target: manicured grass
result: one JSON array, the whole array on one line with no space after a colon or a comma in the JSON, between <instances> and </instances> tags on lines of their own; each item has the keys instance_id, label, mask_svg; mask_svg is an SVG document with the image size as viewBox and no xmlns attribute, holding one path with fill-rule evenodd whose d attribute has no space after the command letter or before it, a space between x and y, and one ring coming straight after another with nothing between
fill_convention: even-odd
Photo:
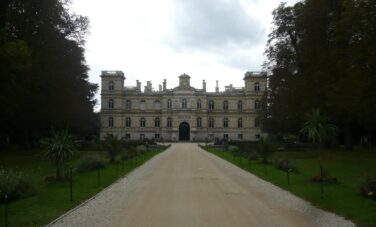
<instances>
[{"instance_id":1,"label":"manicured grass","mask_svg":"<svg viewBox=\"0 0 376 227\"><path fill-rule=\"evenodd\" d=\"M70 186L69 182L48 182L43 179L47 176L54 175L54 169L50 162L43 157L43 151L4 152L0 154L0 169L17 169L34 177L36 184L36 195L26 198L18 200L9 204L9 226L43 226L59 216L66 211L76 206L94 195L118 179L124 176L131 171L164 150L162 148L157 150L148 152L135 158L125 161L120 161L116 164L108 164L105 168L100 170L100 185L98 185L98 170L80 173L74 171L73 176L73 202L70 201ZM74 167L79 161L80 157L92 154L105 155L104 151L80 151L70 163ZM4 205L0 203L0 226L4 226Z\"/></svg>"},{"instance_id":2,"label":"manicured grass","mask_svg":"<svg viewBox=\"0 0 376 227\"><path fill-rule=\"evenodd\" d=\"M234 157L231 153L223 151L217 151L210 147L208 151L278 186L310 202L316 206L343 216L353 221L359 226L376 226L376 201L362 197L359 193L359 188L364 180L365 176L371 176L376 177L376 150L359 150L350 152L335 150L323 150L322 160L324 168L328 170L329 175L337 178L339 182L336 184L325 184L324 189L324 198L320 197L320 184L311 182L312 176L319 175L319 164L317 152L313 151L297 152L278 152L274 153L271 159L286 158L295 161L300 173L290 173L290 185L287 184L287 176L286 172L276 169L273 164L264 165L257 161L252 161L250 167L247 159L240 157Z\"/></svg>"}]
</instances>

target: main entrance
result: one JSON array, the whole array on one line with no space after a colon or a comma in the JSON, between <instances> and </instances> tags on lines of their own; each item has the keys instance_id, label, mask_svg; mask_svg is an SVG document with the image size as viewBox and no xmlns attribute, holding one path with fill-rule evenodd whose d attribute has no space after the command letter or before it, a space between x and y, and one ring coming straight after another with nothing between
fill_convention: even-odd
<instances>
[{"instance_id":1,"label":"main entrance","mask_svg":"<svg viewBox=\"0 0 376 227\"><path fill-rule=\"evenodd\" d=\"M189 141L190 139L190 127L188 123L186 122L182 122L179 126L179 140L182 141Z\"/></svg>"}]
</instances>

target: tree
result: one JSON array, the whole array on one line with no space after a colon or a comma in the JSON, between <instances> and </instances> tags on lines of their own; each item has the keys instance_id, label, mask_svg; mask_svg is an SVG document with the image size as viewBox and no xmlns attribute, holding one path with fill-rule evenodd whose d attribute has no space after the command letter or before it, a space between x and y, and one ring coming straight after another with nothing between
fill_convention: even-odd
<instances>
[{"instance_id":1,"label":"tree","mask_svg":"<svg viewBox=\"0 0 376 227\"><path fill-rule=\"evenodd\" d=\"M376 86L375 72L376 66L376 36L376 6L375 1L333 0L303 0L292 6L281 5L273 11L274 27L269 36L266 53L268 59L264 65L271 75L269 79L269 93L267 99L267 113L264 125L269 132L278 133L296 133L304 121L304 115L313 108L319 108L333 116L342 133L347 148L351 148L352 140L363 135L376 136L376 90L372 88Z\"/></svg>"},{"instance_id":2,"label":"tree","mask_svg":"<svg viewBox=\"0 0 376 227\"><path fill-rule=\"evenodd\" d=\"M1 138L9 138L10 142L27 146L34 145L39 138L48 135L51 127L62 129L69 127L71 131L82 133L92 128L93 108L95 104L94 96L98 86L88 81L88 69L84 56L84 43L88 25L88 18L69 12L70 0L47 0L33 1L21 0L5 0L0 3L0 112Z\"/></svg>"},{"instance_id":3,"label":"tree","mask_svg":"<svg viewBox=\"0 0 376 227\"><path fill-rule=\"evenodd\" d=\"M56 169L56 180L64 179L65 175L65 170L66 162L73 156L75 149L75 143L72 136L68 133L68 130L53 132L53 137L42 140L42 145L43 143L46 148L45 156L52 161Z\"/></svg>"},{"instance_id":4,"label":"tree","mask_svg":"<svg viewBox=\"0 0 376 227\"><path fill-rule=\"evenodd\" d=\"M117 154L118 154L122 151L123 147L123 145L122 140L118 138L118 137L111 134L110 134L106 136L102 142L102 146L103 148L107 153L110 159L110 163L115 163Z\"/></svg>"},{"instance_id":5,"label":"tree","mask_svg":"<svg viewBox=\"0 0 376 227\"><path fill-rule=\"evenodd\" d=\"M336 135L338 131L337 127L333 124L329 122L329 118L321 114L319 109L314 109L306 115L306 121L303 125L302 129L300 131L302 134L307 136L308 140L313 143L318 145L318 150L320 167L321 187L321 196L323 196L323 169L321 153L321 147L322 143L330 140Z\"/></svg>"}]
</instances>

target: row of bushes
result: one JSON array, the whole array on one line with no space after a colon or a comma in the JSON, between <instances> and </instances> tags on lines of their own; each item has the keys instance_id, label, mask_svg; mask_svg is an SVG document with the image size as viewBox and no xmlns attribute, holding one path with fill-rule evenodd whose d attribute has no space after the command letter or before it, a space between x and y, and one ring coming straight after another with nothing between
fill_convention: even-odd
<instances>
[{"instance_id":1,"label":"row of bushes","mask_svg":"<svg viewBox=\"0 0 376 227\"><path fill-rule=\"evenodd\" d=\"M251 149L244 149L244 147L240 147L238 143L229 143L222 146L219 150L227 151L231 153L235 157L243 157L249 160L258 160L260 154L259 154ZM376 199L376 178L367 177L364 182L360 188L360 194L367 198ZM275 168L285 172L294 173L299 173L297 166L295 161L293 161L286 159L275 159L274 164ZM313 176L311 179L312 182L323 183L321 182L328 183L336 183L338 182L337 178L329 175L328 171L324 168L322 175ZM215 146L211 147L218 150L218 146L213 145ZM207 149L208 147L202 146L202 148ZM267 162L265 163L271 163Z\"/></svg>"},{"instance_id":2,"label":"row of bushes","mask_svg":"<svg viewBox=\"0 0 376 227\"><path fill-rule=\"evenodd\" d=\"M8 202L34 195L35 193L35 181L31 176L27 175L20 171L6 170L0 170L0 203L4 203L5 201L5 197L7 194L7 200Z\"/></svg>"}]
</instances>

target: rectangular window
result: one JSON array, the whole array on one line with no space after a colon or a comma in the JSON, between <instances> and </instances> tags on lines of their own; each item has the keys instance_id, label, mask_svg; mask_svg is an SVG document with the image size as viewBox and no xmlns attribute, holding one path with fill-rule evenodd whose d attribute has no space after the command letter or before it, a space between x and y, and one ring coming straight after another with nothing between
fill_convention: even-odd
<instances>
[{"instance_id":1,"label":"rectangular window","mask_svg":"<svg viewBox=\"0 0 376 227\"><path fill-rule=\"evenodd\" d=\"M131 100L126 100L126 109L129 110L131 109Z\"/></svg>"},{"instance_id":2,"label":"rectangular window","mask_svg":"<svg viewBox=\"0 0 376 227\"><path fill-rule=\"evenodd\" d=\"M155 139L160 139L160 134L155 134L155 138L154 136Z\"/></svg>"},{"instance_id":3,"label":"rectangular window","mask_svg":"<svg viewBox=\"0 0 376 227\"><path fill-rule=\"evenodd\" d=\"M209 118L209 126L208 124L209 128L214 128L214 118Z\"/></svg>"},{"instance_id":4,"label":"rectangular window","mask_svg":"<svg viewBox=\"0 0 376 227\"><path fill-rule=\"evenodd\" d=\"M238 140L243 140L243 134L238 134Z\"/></svg>"},{"instance_id":5,"label":"rectangular window","mask_svg":"<svg viewBox=\"0 0 376 227\"><path fill-rule=\"evenodd\" d=\"M127 139L131 139L131 133L130 135L129 133L125 135L126 140Z\"/></svg>"},{"instance_id":6,"label":"rectangular window","mask_svg":"<svg viewBox=\"0 0 376 227\"><path fill-rule=\"evenodd\" d=\"M126 126L127 128L131 127L131 119L132 118L128 117L126 119Z\"/></svg>"},{"instance_id":7,"label":"rectangular window","mask_svg":"<svg viewBox=\"0 0 376 227\"><path fill-rule=\"evenodd\" d=\"M225 118L223 122L223 126L224 128L228 128L228 118Z\"/></svg>"},{"instance_id":8,"label":"rectangular window","mask_svg":"<svg viewBox=\"0 0 376 227\"><path fill-rule=\"evenodd\" d=\"M256 134L255 137L256 139L260 139L260 134Z\"/></svg>"},{"instance_id":9,"label":"rectangular window","mask_svg":"<svg viewBox=\"0 0 376 227\"><path fill-rule=\"evenodd\" d=\"M223 137L225 140L228 140L229 138L228 134L224 134Z\"/></svg>"},{"instance_id":10,"label":"rectangular window","mask_svg":"<svg viewBox=\"0 0 376 227\"><path fill-rule=\"evenodd\" d=\"M140 139L141 141L145 140L145 134L140 134Z\"/></svg>"}]
</instances>

